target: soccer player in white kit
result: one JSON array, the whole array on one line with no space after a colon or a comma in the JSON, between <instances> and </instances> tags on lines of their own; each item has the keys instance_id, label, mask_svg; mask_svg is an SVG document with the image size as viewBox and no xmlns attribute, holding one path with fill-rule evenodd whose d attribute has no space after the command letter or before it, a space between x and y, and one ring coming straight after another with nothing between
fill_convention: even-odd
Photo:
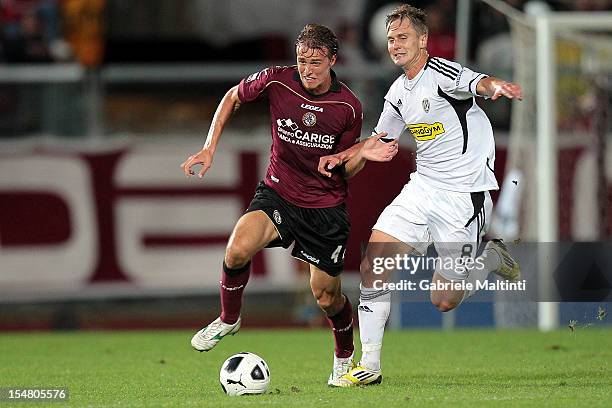
<instances>
[{"instance_id":1,"label":"soccer player in white kit","mask_svg":"<svg viewBox=\"0 0 612 408\"><path fill-rule=\"evenodd\" d=\"M399 252L421 256L432 241L440 259L456 259L474 258L481 239L487 229L492 210L489 190L498 190L498 185L494 175L495 147L492 128L488 118L475 101L476 96L494 99L501 97L522 99L522 92L519 85L470 70L455 62L429 56L427 52L428 31L423 11L404 3L387 16L388 50L393 63L405 71L391 86L384 99L384 105L375 133L387 132L389 139L397 139L406 128L410 131L417 143L416 158L417 169L399 195L384 210L373 227L366 254L360 266L362 279L358 311L362 352L361 362L341 379L344 386L375 384L382 381L380 358L384 328L390 312L390 291L374 284L375 279L388 279L389 270L382 275L373 272L372 259L390 257ZM506 279L516 281L521 271L501 241L495 240L487 243L478 264L447 267L438 262L431 283L437 286L430 291L431 302L442 312L452 310L475 292L476 282L485 280L489 272L494 272ZM338 165L332 156L322 158L319 168ZM472 289L457 289L457 283L472 283Z\"/></svg>"}]
</instances>

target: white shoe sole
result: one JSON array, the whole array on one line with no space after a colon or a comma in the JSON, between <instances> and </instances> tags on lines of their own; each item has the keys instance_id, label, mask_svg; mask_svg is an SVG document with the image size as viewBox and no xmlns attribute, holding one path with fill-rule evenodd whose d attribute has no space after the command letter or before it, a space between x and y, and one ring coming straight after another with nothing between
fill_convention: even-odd
<instances>
[{"instance_id":1,"label":"white shoe sole","mask_svg":"<svg viewBox=\"0 0 612 408\"><path fill-rule=\"evenodd\" d=\"M223 338L229 335L235 335L239 330L241 326L241 320L238 321L235 326L227 333L220 337L216 339L215 337L220 336L218 334L210 340L201 340L200 337L203 332L208 328L208 326L200 330L192 337L191 342L192 347L196 350L200 352L205 352L209 351L215 347Z\"/></svg>"}]
</instances>

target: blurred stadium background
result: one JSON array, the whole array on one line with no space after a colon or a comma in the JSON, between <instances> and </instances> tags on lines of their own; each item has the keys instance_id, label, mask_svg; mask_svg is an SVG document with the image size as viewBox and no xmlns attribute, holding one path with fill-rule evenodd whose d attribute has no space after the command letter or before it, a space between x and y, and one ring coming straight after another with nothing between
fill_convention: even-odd
<instances>
[{"instance_id":1,"label":"blurred stadium background","mask_svg":"<svg viewBox=\"0 0 612 408\"><path fill-rule=\"evenodd\" d=\"M265 104L244 105L226 130L212 169L204 180L186 180L178 166L186 156L201 147L216 105L226 90L247 75L274 64L294 64L293 40L307 22L327 24L341 39L338 75L357 93L364 105L364 136L378 119L384 93L400 72L387 61L383 17L394 2L381 0L319 0L292 2L277 0L0 0L0 331L50 329L195 328L218 315L218 278L226 239L265 170L270 143L268 113ZM415 0L411 3L428 11L430 54L457 60L480 71L522 83L527 95L522 103L480 101L496 128L498 181L521 179L519 192L510 192L498 206L497 232L514 241L608 241L612 233L611 200L612 157L606 147L611 136L610 83L612 68L610 0L550 1ZM247 327L326 325L309 292L307 269L281 250L267 250L256 257L244 304ZM390 323L395 327L532 327L553 328L572 320L591 323L605 303L511 304L515 318L508 318L508 306L494 299L467 303L453 313L442 316L426 301L398 301ZM349 207L353 225L344 277L345 292L357 303L360 251L378 214L397 193L414 167L414 147L406 136L400 155L387 165L370 164L351 181Z\"/></svg>"}]
</instances>

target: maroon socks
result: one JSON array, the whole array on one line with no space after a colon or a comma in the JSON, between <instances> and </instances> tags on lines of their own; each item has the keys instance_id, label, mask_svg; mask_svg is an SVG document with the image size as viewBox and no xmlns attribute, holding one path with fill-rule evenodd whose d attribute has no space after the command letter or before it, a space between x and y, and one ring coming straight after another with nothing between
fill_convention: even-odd
<instances>
[{"instance_id":1,"label":"maroon socks","mask_svg":"<svg viewBox=\"0 0 612 408\"><path fill-rule=\"evenodd\" d=\"M250 271L250 262L241 268L231 269L223 262L223 271L220 283L220 292L222 312L220 317L223 322L227 324L234 324L239 319L242 303L242 297L244 289L249 279Z\"/></svg>"},{"instance_id":2,"label":"maroon socks","mask_svg":"<svg viewBox=\"0 0 612 408\"><path fill-rule=\"evenodd\" d=\"M346 358L350 357L354 350L353 337L353 317L352 306L347 296L345 296L346 301L340 312L335 315L330 317L328 315L327 319L333 331L335 343L335 355L339 358Z\"/></svg>"},{"instance_id":3,"label":"maroon socks","mask_svg":"<svg viewBox=\"0 0 612 408\"><path fill-rule=\"evenodd\" d=\"M222 278L220 282L220 292L222 312L221 313L221 320L227 324L232 324L236 323L240 315L242 303L242 296L250 274L250 262L241 268L231 269L223 262L223 269ZM354 350L353 337L353 317L352 306L348 298L345 296L346 301L342 309L335 316L326 317L333 331L335 343L335 356L341 358L347 358L351 356Z\"/></svg>"}]
</instances>

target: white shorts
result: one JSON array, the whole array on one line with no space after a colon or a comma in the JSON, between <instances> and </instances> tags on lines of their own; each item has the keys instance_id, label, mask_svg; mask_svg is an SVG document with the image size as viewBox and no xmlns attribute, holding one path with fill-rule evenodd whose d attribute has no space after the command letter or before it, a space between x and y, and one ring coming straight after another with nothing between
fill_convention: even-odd
<instances>
[{"instance_id":1,"label":"white shorts","mask_svg":"<svg viewBox=\"0 0 612 408\"><path fill-rule=\"evenodd\" d=\"M474 258L479 245L488 228L492 210L492 201L488 191L475 193L448 191L429 186L421 179L417 173L413 173L410 180L395 199L383 211L372 229L388 234L412 247L422 255L432 241L441 260L455 260L465 257ZM447 280L464 280L468 274L467 268L440 268L447 262L436 262L436 271Z\"/></svg>"}]
</instances>

